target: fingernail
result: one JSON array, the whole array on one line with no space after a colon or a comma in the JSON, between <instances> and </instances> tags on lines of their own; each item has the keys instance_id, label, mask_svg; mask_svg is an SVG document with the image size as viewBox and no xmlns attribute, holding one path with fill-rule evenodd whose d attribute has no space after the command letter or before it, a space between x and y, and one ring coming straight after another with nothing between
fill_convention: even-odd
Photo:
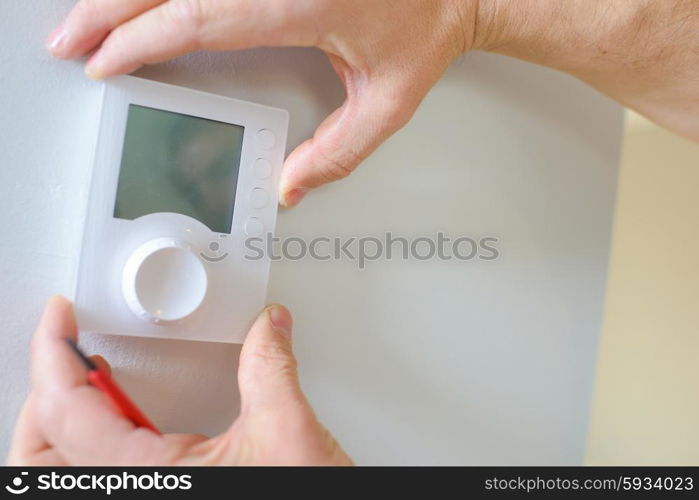
<instances>
[{"instance_id":1,"label":"fingernail","mask_svg":"<svg viewBox=\"0 0 699 500\"><path fill-rule=\"evenodd\" d=\"M281 201L283 206L287 207L291 207L297 205L306 195L310 190L306 188L295 188L290 191L286 192L282 197Z\"/></svg>"},{"instance_id":2,"label":"fingernail","mask_svg":"<svg viewBox=\"0 0 699 500\"><path fill-rule=\"evenodd\" d=\"M50 34L47 40L46 46L49 51L53 53L58 51L63 44L66 38L66 31L64 25L60 25Z\"/></svg>"},{"instance_id":3,"label":"fingernail","mask_svg":"<svg viewBox=\"0 0 699 500\"><path fill-rule=\"evenodd\" d=\"M288 311L281 306L273 305L268 309L271 323L278 332L288 340L292 339L291 338L292 319Z\"/></svg>"},{"instance_id":4,"label":"fingernail","mask_svg":"<svg viewBox=\"0 0 699 500\"><path fill-rule=\"evenodd\" d=\"M98 51L90 57L86 64L85 69L85 73L90 79L97 80L104 78L103 62L102 59L101 51Z\"/></svg>"}]
</instances>

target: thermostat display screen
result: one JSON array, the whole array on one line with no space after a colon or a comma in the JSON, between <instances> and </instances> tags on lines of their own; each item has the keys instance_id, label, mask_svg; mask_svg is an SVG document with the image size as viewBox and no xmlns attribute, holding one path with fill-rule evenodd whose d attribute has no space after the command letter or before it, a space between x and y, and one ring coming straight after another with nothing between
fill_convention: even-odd
<instances>
[{"instance_id":1,"label":"thermostat display screen","mask_svg":"<svg viewBox=\"0 0 699 500\"><path fill-rule=\"evenodd\" d=\"M117 218L132 220L151 213L168 212L186 215L198 220L214 232L230 233L231 229L244 132L244 127L216 121L132 104L129 108L114 213Z\"/></svg>"}]
</instances>

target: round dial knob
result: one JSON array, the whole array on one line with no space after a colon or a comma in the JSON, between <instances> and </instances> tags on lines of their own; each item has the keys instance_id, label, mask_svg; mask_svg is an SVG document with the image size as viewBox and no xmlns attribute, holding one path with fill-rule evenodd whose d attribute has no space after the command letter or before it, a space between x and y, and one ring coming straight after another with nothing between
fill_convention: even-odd
<instances>
[{"instance_id":1,"label":"round dial knob","mask_svg":"<svg viewBox=\"0 0 699 500\"><path fill-rule=\"evenodd\" d=\"M122 292L129 307L137 316L158 324L174 322L184 319L198 309L206 296L208 281L206 270L200 259L183 244L171 238L159 238L147 242L136 249L127 260L122 277Z\"/></svg>"}]
</instances>

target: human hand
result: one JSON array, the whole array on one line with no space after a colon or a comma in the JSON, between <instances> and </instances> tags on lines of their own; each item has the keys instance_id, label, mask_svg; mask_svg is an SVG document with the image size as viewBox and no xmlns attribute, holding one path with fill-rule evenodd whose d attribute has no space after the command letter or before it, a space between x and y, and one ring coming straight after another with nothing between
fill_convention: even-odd
<instances>
[{"instance_id":1,"label":"human hand","mask_svg":"<svg viewBox=\"0 0 699 500\"><path fill-rule=\"evenodd\" d=\"M313 137L296 148L286 160L280 184L280 203L293 207L311 189L346 176L375 149L410 119L420 102L453 59L465 51L479 49L516 57L567 72L660 124L699 142L699 71L697 32L699 28L699 11L695 0L472 0L120 0L79 0L65 21L48 39L48 48L56 58L78 58L97 49L87 62L86 72L95 79L132 71L144 64L156 63L196 50L233 50L264 46L314 46L324 50L346 89L346 101L318 127Z\"/></svg>"},{"instance_id":2,"label":"human hand","mask_svg":"<svg viewBox=\"0 0 699 500\"><path fill-rule=\"evenodd\" d=\"M319 423L299 386L295 361L291 349L291 316L283 306L270 306L262 312L251 329L241 352L238 381L241 397L241 414L226 432L212 439L192 434L171 434L159 436L143 428L137 428L115 410L105 395L88 384L85 368L70 349L65 339L77 340L77 329L71 305L66 299L56 297L49 302L34 337L32 345L32 390L19 417L8 459L8 465L52 466L66 465L352 465L351 460L325 428ZM92 358L103 370L110 371L105 360L98 356Z\"/></svg>"},{"instance_id":3,"label":"human hand","mask_svg":"<svg viewBox=\"0 0 699 500\"><path fill-rule=\"evenodd\" d=\"M49 37L48 48L58 58L77 58L96 50L87 63L85 72L95 79L134 71L144 64L158 63L196 50L227 51L263 46L315 46L325 51L346 89L346 101L319 126L313 137L296 148L286 160L280 184L280 203L293 207L311 189L346 176L379 145L408 121L425 95L456 56L475 46L473 34L477 0L305 0L79 0L62 25Z\"/></svg>"}]
</instances>

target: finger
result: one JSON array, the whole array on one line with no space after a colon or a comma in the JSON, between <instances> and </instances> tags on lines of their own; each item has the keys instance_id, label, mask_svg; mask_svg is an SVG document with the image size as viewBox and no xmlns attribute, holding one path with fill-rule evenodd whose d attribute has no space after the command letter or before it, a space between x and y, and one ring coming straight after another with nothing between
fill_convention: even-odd
<instances>
[{"instance_id":1,"label":"finger","mask_svg":"<svg viewBox=\"0 0 699 500\"><path fill-rule=\"evenodd\" d=\"M38 390L37 417L38 426L56 451L71 465L144 465L169 464L176 458L176 454L168 445L166 441L150 431L142 428L137 428L128 420L116 412L104 394L92 387L84 385L62 393Z\"/></svg>"},{"instance_id":2,"label":"finger","mask_svg":"<svg viewBox=\"0 0 699 500\"><path fill-rule=\"evenodd\" d=\"M111 376L112 370L110 365L105 358L100 355L92 355L88 357L97 365L99 370L106 374Z\"/></svg>"},{"instance_id":3,"label":"finger","mask_svg":"<svg viewBox=\"0 0 699 500\"><path fill-rule=\"evenodd\" d=\"M147 430L134 428L133 424L115 411L105 395L86 384L86 370L66 343L66 339L77 340L77 329L70 302L63 298L57 297L50 300L40 322L32 344L32 369L36 426L45 438L68 463L92 465L151 463L155 461L166 461L169 457L163 440Z\"/></svg>"},{"instance_id":4,"label":"finger","mask_svg":"<svg viewBox=\"0 0 699 500\"><path fill-rule=\"evenodd\" d=\"M35 388L42 386L49 386L53 389L60 391L87 384L87 373L83 364L71 350L65 340L71 340L77 342L77 326L72 309L71 303L63 297L54 297L49 302L45 310L32 342L32 376ZM93 358L101 368L111 371L109 366L101 356L95 354Z\"/></svg>"},{"instance_id":5,"label":"finger","mask_svg":"<svg viewBox=\"0 0 699 500\"><path fill-rule=\"evenodd\" d=\"M7 460L7 466L58 466L65 465L65 461L51 445L46 440L37 423L35 397L32 392L28 398L19 416L16 426Z\"/></svg>"},{"instance_id":6,"label":"finger","mask_svg":"<svg viewBox=\"0 0 699 500\"><path fill-rule=\"evenodd\" d=\"M33 349L33 360L39 360L47 355L41 347L47 344L51 346L56 340L58 332L65 334L65 338L76 339L77 332L71 309L70 303L62 297L54 297L49 302L43 314L32 345ZM30 456L50 448L50 445L38 426L36 410L37 392L33 391L27 399L18 419L11 449L11 456L13 461L26 461ZM84 381L84 369L77 364L68 363L64 366L61 362L58 366L59 373L58 378L66 377L67 383ZM41 361L34 364L34 373L41 373L44 378L52 375L43 370L39 370L39 367L49 370L55 369ZM42 338L42 343L38 344L38 338ZM61 361L49 358L52 361Z\"/></svg>"},{"instance_id":7,"label":"finger","mask_svg":"<svg viewBox=\"0 0 699 500\"><path fill-rule=\"evenodd\" d=\"M357 89L353 83L348 84L348 95L344 104L327 118L319 127L312 138L299 145L289 156L285 162L280 183L280 202L283 206L290 207L299 203L309 190L346 177L383 142L408 121L419 104L419 100L409 93L403 92L400 86L376 82L367 84L364 89Z\"/></svg>"},{"instance_id":8,"label":"finger","mask_svg":"<svg viewBox=\"0 0 699 500\"><path fill-rule=\"evenodd\" d=\"M257 319L247 337L241 353L239 371L239 385L241 397L241 414L271 412L275 413L280 412L284 413L286 409L294 409L307 404L299 386L295 359L292 352L291 343L292 318L284 306L274 305L265 309Z\"/></svg>"},{"instance_id":9,"label":"finger","mask_svg":"<svg viewBox=\"0 0 699 500\"><path fill-rule=\"evenodd\" d=\"M36 421L35 400L35 396L32 392L28 397L19 415L16 426L7 460L9 465L21 465L25 464L35 455L50 448L50 444L45 439L38 426Z\"/></svg>"},{"instance_id":10,"label":"finger","mask_svg":"<svg viewBox=\"0 0 699 500\"><path fill-rule=\"evenodd\" d=\"M66 341L67 339L77 342L77 327L70 302L62 297L53 297L48 303L42 316L32 341L32 379L35 387L44 386L59 387L64 389L86 384L86 370L82 363L70 349Z\"/></svg>"},{"instance_id":11,"label":"finger","mask_svg":"<svg viewBox=\"0 0 699 500\"><path fill-rule=\"evenodd\" d=\"M290 9L285 2L260 2L256 0L232 0L227 2L198 0L169 0L121 25L111 32L97 52L91 57L86 66L86 73L92 78L99 79L114 75L132 72L143 65L161 62L201 49L212 50L236 50L265 45L282 46L286 45L307 46L314 42L314 30L310 30L305 26L307 17L300 9Z\"/></svg>"},{"instance_id":12,"label":"finger","mask_svg":"<svg viewBox=\"0 0 699 500\"><path fill-rule=\"evenodd\" d=\"M76 58L83 56L99 45L111 30L138 15L162 3L167 0L80 0L72 9L63 23L48 37L47 48L53 56L64 59Z\"/></svg>"}]
</instances>

